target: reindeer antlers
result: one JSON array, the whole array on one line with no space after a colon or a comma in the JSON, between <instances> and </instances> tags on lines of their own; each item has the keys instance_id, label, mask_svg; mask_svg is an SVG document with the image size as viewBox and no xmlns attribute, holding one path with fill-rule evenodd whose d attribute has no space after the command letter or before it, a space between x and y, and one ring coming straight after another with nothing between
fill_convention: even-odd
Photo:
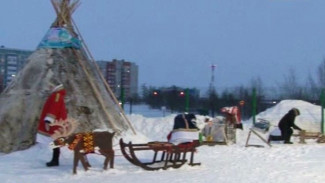
<instances>
[{"instance_id":1,"label":"reindeer antlers","mask_svg":"<svg viewBox=\"0 0 325 183\"><path fill-rule=\"evenodd\" d=\"M72 134L77 127L78 127L78 123L76 119L72 118L68 118L64 120L60 119L61 120L55 120L54 123L51 123L50 126L56 126L60 127L56 130L54 132L51 136L51 138L56 139L60 137L66 137Z\"/></svg>"}]
</instances>

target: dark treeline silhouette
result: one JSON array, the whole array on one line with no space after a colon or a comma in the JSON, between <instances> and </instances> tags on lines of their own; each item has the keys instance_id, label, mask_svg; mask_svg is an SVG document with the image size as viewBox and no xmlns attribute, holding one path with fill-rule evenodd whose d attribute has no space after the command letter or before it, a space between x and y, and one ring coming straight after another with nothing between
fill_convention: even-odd
<instances>
[{"instance_id":1,"label":"dark treeline silhouette","mask_svg":"<svg viewBox=\"0 0 325 183\"><path fill-rule=\"evenodd\" d=\"M141 101L153 108L160 109L164 106L168 110L172 112L193 112L198 114L214 116L221 115L220 108L228 106L238 106L244 119L252 116L252 103L255 96L256 102L256 112L259 113L285 99L296 100L302 100L310 102L314 104L320 104L320 99L321 93L325 87L325 59L320 63L313 77L310 73L305 83L299 83L294 69L290 69L284 77L284 80L275 87L265 87L260 78L252 78L250 86L243 86L221 89L220 88L209 90L204 94L200 93L201 91L195 88L184 88L176 86L166 87L157 87L142 85L142 94ZM253 89L256 91L254 96Z\"/></svg>"},{"instance_id":2,"label":"dark treeline silhouette","mask_svg":"<svg viewBox=\"0 0 325 183\"><path fill-rule=\"evenodd\" d=\"M251 115L252 101L252 89L248 88L240 87L231 89L227 89L220 93L219 93L214 90L208 91L206 95L200 96L198 89L193 88L191 89L174 86L168 87L150 87L142 86L143 91L143 102L149 105L151 108L160 109L164 106L165 107L172 112L193 112L198 114L214 116L221 115L220 108L228 106L236 106L240 107L243 117L248 117ZM267 103L263 104L263 96L257 95L257 101L259 104L259 110L262 110L269 106L272 103ZM187 95L189 95L186 100Z\"/></svg>"}]
</instances>

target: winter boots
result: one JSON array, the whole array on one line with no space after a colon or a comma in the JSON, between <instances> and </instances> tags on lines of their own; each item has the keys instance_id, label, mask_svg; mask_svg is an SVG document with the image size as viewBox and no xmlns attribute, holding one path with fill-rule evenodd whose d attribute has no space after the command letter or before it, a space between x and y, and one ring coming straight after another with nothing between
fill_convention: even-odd
<instances>
[{"instance_id":1,"label":"winter boots","mask_svg":"<svg viewBox=\"0 0 325 183\"><path fill-rule=\"evenodd\" d=\"M284 144L293 144L293 142L288 141L284 141Z\"/></svg>"},{"instance_id":2,"label":"winter boots","mask_svg":"<svg viewBox=\"0 0 325 183\"><path fill-rule=\"evenodd\" d=\"M46 163L46 166L50 167L55 166L59 166L59 160L60 152L60 148L54 148L53 150L53 154L52 159L51 161Z\"/></svg>"}]
</instances>

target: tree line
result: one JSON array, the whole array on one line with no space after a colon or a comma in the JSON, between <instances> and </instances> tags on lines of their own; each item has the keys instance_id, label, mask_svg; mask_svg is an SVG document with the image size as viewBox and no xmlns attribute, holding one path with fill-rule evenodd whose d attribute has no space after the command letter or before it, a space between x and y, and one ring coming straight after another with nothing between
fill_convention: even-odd
<instances>
[{"instance_id":1,"label":"tree line","mask_svg":"<svg viewBox=\"0 0 325 183\"><path fill-rule=\"evenodd\" d=\"M238 106L241 110L243 118L247 118L251 117L252 111L252 103L255 96L257 107L257 112L260 112L282 100L287 99L295 99L308 101L316 104L320 104L320 96L325 87L325 60L323 60L317 68L315 77L309 74L305 83L299 83L294 69L290 69L288 73L284 77L283 82L274 87L265 87L262 81L259 77L251 79L250 85L227 88L221 91L216 91L215 89L209 90L204 94L200 94L200 90L195 88L183 88L178 86L162 87L158 87L142 85L142 95L133 98L133 102L142 102L149 105L152 108L158 109L165 108L173 112L193 112L205 115L212 115L210 116L220 115L220 108L227 106Z\"/></svg>"}]
</instances>

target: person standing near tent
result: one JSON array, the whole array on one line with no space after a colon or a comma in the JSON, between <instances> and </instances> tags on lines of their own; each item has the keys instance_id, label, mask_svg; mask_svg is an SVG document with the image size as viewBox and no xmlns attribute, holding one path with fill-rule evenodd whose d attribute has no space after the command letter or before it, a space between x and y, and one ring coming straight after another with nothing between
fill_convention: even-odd
<instances>
[{"instance_id":1,"label":"person standing near tent","mask_svg":"<svg viewBox=\"0 0 325 183\"><path fill-rule=\"evenodd\" d=\"M296 116L300 115L300 111L296 108L291 108L293 109L289 110L287 114L285 114L279 122L278 126L281 132L281 135L284 141L284 143L288 144L292 144L292 142L290 142L291 134L292 136L293 132L292 128L296 129L297 130L301 131L302 129L296 125L295 125L294 121L295 121Z\"/></svg>"},{"instance_id":2,"label":"person standing near tent","mask_svg":"<svg viewBox=\"0 0 325 183\"><path fill-rule=\"evenodd\" d=\"M65 120L67 117L67 112L64 101L64 98L66 94L66 91L61 83L57 85L53 85L50 87L52 90L43 107L42 112L40 118L38 129L39 133L48 136L52 135L57 128L55 127L50 127L50 123L52 123L56 120ZM53 151L52 160L50 161L45 164L49 167L54 166L58 166L59 164L60 148L54 148Z\"/></svg>"}]
</instances>

